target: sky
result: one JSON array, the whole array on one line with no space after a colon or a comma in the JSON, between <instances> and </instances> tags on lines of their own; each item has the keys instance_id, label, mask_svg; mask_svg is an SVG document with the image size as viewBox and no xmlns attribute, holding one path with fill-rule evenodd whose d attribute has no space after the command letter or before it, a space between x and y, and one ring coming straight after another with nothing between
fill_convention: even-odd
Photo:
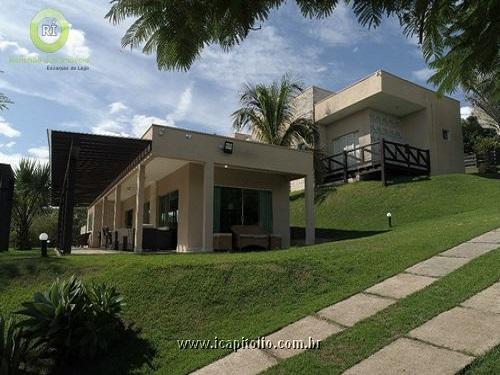
<instances>
[{"instance_id":1,"label":"sky","mask_svg":"<svg viewBox=\"0 0 500 375\"><path fill-rule=\"evenodd\" d=\"M370 30L359 25L349 8L339 4L332 17L321 21L302 18L293 1L287 2L285 6L272 12L270 18L237 47L226 53L216 46L207 46L189 71L158 71L154 55L144 55L140 49L121 49L121 38L133 20L129 20L119 25L112 25L104 17L110 7L109 1L95 0L57 0L35 1L3 0L0 16L0 90L15 102L7 110L0 112L0 163L17 164L22 157L34 158L44 162L48 160L47 129L138 137L153 123L162 124L224 135L232 134L230 114L238 108L238 96L244 83L272 82L287 72L302 81L305 87L313 85L336 91L378 70L382 69L419 84L434 89L426 81L433 72L426 65L416 40L405 38L396 19L386 19L378 29ZM59 10L71 25L68 40L62 49L52 54L41 52L32 43L29 33L30 23L34 16L46 7ZM42 57L50 55L89 58L89 71L49 71L44 64L14 64L11 60L12 56ZM449 95L461 101L463 115L469 112L461 91Z\"/></svg>"}]
</instances>

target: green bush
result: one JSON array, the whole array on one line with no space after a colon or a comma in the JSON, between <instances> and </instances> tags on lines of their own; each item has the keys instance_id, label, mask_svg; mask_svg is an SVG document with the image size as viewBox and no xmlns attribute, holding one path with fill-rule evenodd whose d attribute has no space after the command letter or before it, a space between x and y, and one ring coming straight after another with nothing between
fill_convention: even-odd
<instances>
[{"instance_id":1,"label":"green bush","mask_svg":"<svg viewBox=\"0 0 500 375\"><path fill-rule=\"evenodd\" d=\"M105 353L109 346L109 342L115 339L116 335L123 326L119 316L123 305L122 299L114 287L108 287L103 284L97 284L86 287L76 276L71 276L67 281L58 279L51 285L47 292L34 294L33 301L23 303L23 308L18 313L28 318L20 323L28 337L37 341L44 355L53 361L54 368L60 371L69 363L83 359L93 359L99 354Z\"/></svg>"},{"instance_id":2,"label":"green bush","mask_svg":"<svg viewBox=\"0 0 500 375\"><path fill-rule=\"evenodd\" d=\"M11 318L7 319L0 315L0 375L8 375L27 374L30 367L31 369L31 360L33 357L34 351L29 340L24 336L22 328L16 325L15 321Z\"/></svg>"}]
</instances>

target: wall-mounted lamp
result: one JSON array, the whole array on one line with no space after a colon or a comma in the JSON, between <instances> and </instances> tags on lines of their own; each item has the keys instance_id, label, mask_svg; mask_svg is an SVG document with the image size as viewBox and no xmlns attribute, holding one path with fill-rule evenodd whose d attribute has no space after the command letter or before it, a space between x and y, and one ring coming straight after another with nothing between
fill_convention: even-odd
<instances>
[{"instance_id":1,"label":"wall-mounted lamp","mask_svg":"<svg viewBox=\"0 0 500 375\"><path fill-rule=\"evenodd\" d=\"M190 140L192 137L192 135L190 134L185 134L185 138L188 140Z\"/></svg>"},{"instance_id":2,"label":"wall-mounted lamp","mask_svg":"<svg viewBox=\"0 0 500 375\"><path fill-rule=\"evenodd\" d=\"M231 154L233 153L233 142L227 141L224 142L223 151L224 153Z\"/></svg>"}]
</instances>

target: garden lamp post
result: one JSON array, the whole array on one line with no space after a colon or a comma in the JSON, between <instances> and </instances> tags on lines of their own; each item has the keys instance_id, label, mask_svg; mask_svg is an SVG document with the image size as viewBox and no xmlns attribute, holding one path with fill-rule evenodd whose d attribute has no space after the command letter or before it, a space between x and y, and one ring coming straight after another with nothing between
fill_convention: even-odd
<instances>
[{"instance_id":1,"label":"garden lamp post","mask_svg":"<svg viewBox=\"0 0 500 375\"><path fill-rule=\"evenodd\" d=\"M386 215L388 220L388 223L389 227L392 227L392 215L389 211Z\"/></svg>"},{"instance_id":2,"label":"garden lamp post","mask_svg":"<svg viewBox=\"0 0 500 375\"><path fill-rule=\"evenodd\" d=\"M45 233L41 233L39 237L39 239L41 243L41 253L42 257L47 257L47 249L48 235Z\"/></svg>"}]
</instances>

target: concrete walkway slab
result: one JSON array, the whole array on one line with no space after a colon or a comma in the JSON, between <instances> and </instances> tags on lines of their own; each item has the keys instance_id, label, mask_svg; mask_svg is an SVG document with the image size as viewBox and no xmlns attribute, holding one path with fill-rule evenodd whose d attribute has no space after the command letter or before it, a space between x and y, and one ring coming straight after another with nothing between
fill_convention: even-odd
<instances>
[{"instance_id":1,"label":"concrete walkway slab","mask_svg":"<svg viewBox=\"0 0 500 375\"><path fill-rule=\"evenodd\" d=\"M417 341L405 338L401 338L387 346L368 358L346 371L343 375L399 375L403 374L428 375L452 375L470 363L474 357L459 353L449 350L440 348Z\"/></svg>"},{"instance_id":2,"label":"concrete walkway slab","mask_svg":"<svg viewBox=\"0 0 500 375\"><path fill-rule=\"evenodd\" d=\"M500 282L497 283L486 289L462 303L462 306L486 312L490 312L500 314Z\"/></svg>"},{"instance_id":3,"label":"concrete walkway slab","mask_svg":"<svg viewBox=\"0 0 500 375\"><path fill-rule=\"evenodd\" d=\"M417 264L405 270L405 272L424 276L437 277L441 277L446 275L459 268L471 260L467 258L458 258L435 256Z\"/></svg>"},{"instance_id":4,"label":"concrete walkway slab","mask_svg":"<svg viewBox=\"0 0 500 375\"><path fill-rule=\"evenodd\" d=\"M426 287L438 279L425 276L422 276L405 273L401 273L383 281L367 289L366 292L397 299L403 298Z\"/></svg>"},{"instance_id":5,"label":"concrete walkway slab","mask_svg":"<svg viewBox=\"0 0 500 375\"><path fill-rule=\"evenodd\" d=\"M258 349L241 349L221 359L192 373L198 375L231 375L235 374L246 375L252 375L257 374L278 363L277 360L266 354L262 351Z\"/></svg>"},{"instance_id":6,"label":"concrete walkway slab","mask_svg":"<svg viewBox=\"0 0 500 375\"><path fill-rule=\"evenodd\" d=\"M317 318L312 316L308 316L300 320L287 326L280 330L266 337L266 339L270 340L275 347L270 350L272 354L280 358L288 358L306 350L308 347L286 347L281 348L282 345L292 345L295 339L297 344L305 344L305 346L310 346L310 339L317 341L321 341L329 336L337 333L343 330L343 328L339 326Z\"/></svg>"},{"instance_id":7,"label":"concrete walkway slab","mask_svg":"<svg viewBox=\"0 0 500 375\"><path fill-rule=\"evenodd\" d=\"M500 245L500 231L496 230L485 233L469 241L470 242L480 242L495 243Z\"/></svg>"},{"instance_id":8,"label":"concrete walkway slab","mask_svg":"<svg viewBox=\"0 0 500 375\"><path fill-rule=\"evenodd\" d=\"M328 319L346 326L351 326L364 319L375 314L397 301L395 300L376 296L363 293L359 293L345 300L331 306L325 308L319 311L318 315L324 318Z\"/></svg>"},{"instance_id":9,"label":"concrete walkway slab","mask_svg":"<svg viewBox=\"0 0 500 375\"><path fill-rule=\"evenodd\" d=\"M475 355L481 355L496 345L500 342L500 315L496 314L482 312L461 307L456 307L439 315L421 326L413 330L409 334L410 337L419 339L435 345L442 346L454 350L466 352Z\"/></svg>"},{"instance_id":10,"label":"concrete walkway slab","mask_svg":"<svg viewBox=\"0 0 500 375\"><path fill-rule=\"evenodd\" d=\"M480 256L490 251L500 247L500 244L481 242L466 242L455 247L440 254L440 256L456 257L463 258L468 258L472 259Z\"/></svg>"}]
</instances>

